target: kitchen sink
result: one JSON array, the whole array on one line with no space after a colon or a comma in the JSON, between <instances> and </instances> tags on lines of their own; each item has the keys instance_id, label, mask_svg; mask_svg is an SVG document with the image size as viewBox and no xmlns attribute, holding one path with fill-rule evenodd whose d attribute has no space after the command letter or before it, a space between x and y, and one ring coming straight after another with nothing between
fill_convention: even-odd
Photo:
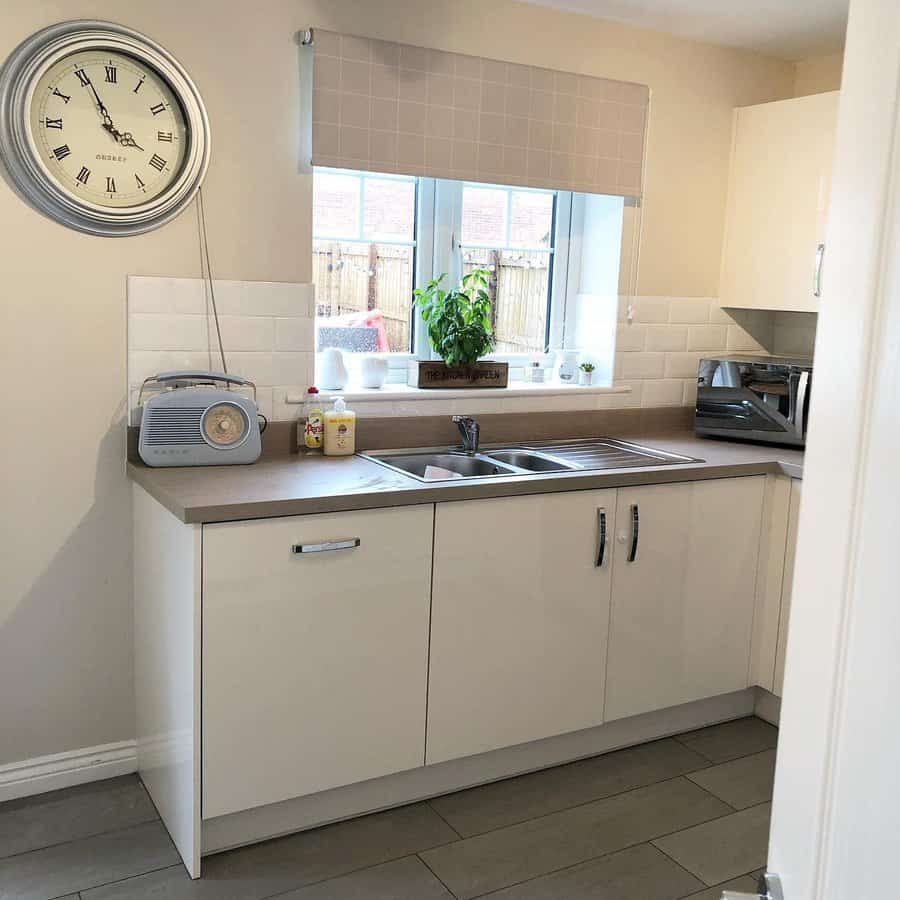
<instances>
[{"instance_id":1,"label":"kitchen sink","mask_svg":"<svg viewBox=\"0 0 900 900\"><path fill-rule=\"evenodd\" d=\"M390 450L358 454L364 458L422 481L432 482L468 478L478 478L549 473L574 473L580 471L673 465L703 461L614 439L576 439L563 441L528 442L513 446L488 446L476 453L468 453L458 449L446 448L415 450Z\"/></svg>"}]
</instances>

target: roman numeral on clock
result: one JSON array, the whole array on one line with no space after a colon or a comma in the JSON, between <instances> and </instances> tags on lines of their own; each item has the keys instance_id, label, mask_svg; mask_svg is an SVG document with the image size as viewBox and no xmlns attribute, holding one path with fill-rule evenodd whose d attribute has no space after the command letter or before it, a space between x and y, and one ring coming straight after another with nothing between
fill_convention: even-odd
<instances>
[{"instance_id":1,"label":"roman numeral on clock","mask_svg":"<svg viewBox=\"0 0 900 900\"><path fill-rule=\"evenodd\" d=\"M173 140L173 132L163 132L159 131L157 135L157 140L160 142L167 142L171 143Z\"/></svg>"},{"instance_id":2,"label":"roman numeral on clock","mask_svg":"<svg viewBox=\"0 0 900 900\"><path fill-rule=\"evenodd\" d=\"M76 69L75 74L77 77L81 86L83 87L87 86L91 83L89 78L83 69Z\"/></svg>"},{"instance_id":3,"label":"roman numeral on clock","mask_svg":"<svg viewBox=\"0 0 900 900\"><path fill-rule=\"evenodd\" d=\"M145 184L136 172L134 175L137 186L139 189L144 190Z\"/></svg>"},{"instance_id":4,"label":"roman numeral on clock","mask_svg":"<svg viewBox=\"0 0 900 900\"><path fill-rule=\"evenodd\" d=\"M109 193L116 193L116 186L114 178L107 176L106 180L107 182L106 191Z\"/></svg>"},{"instance_id":5,"label":"roman numeral on clock","mask_svg":"<svg viewBox=\"0 0 900 900\"><path fill-rule=\"evenodd\" d=\"M77 176L76 175L76 180L82 184L86 185L89 179L91 172L88 168L82 166Z\"/></svg>"},{"instance_id":6,"label":"roman numeral on clock","mask_svg":"<svg viewBox=\"0 0 900 900\"><path fill-rule=\"evenodd\" d=\"M63 121L62 118L51 119L50 117L45 120L45 127L49 129L62 129L63 125Z\"/></svg>"},{"instance_id":7,"label":"roman numeral on clock","mask_svg":"<svg viewBox=\"0 0 900 900\"><path fill-rule=\"evenodd\" d=\"M154 116L157 115L165 110L165 105L161 102L149 108L151 112L152 112Z\"/></svg>"},{"instance_id":8,"label":"roman numeral on clock","mask_svg":"<svg viewBox=\"0 0 900 900\"><path fill-rule=\"evenodd\" d=\"M71 95L65 95L59 91L58 87L55 87L52 92L52 95L61 98L65 104L68 104L71 99Z\"/></svg>"},{"instance_id":9,"label":"roman numeral on clock","mask_svg":"<svg viewBox=\"0 0 900 900\"><path fill-rule=\"evenodd\" d=\"M156 154L154 154L151 158L149 162L150 166L156 169L157 171L162 172L166 165L167 161Z\"/></svg>"},{"instance_id":10,"label":"roman numeral on clock","mask_svg":"<svg viewBox=\"0 0 900 900\"><path fill-rule=\"evenodd\" d=\"M137 83L133 90L133 93L137 94L142 86L146 77L142 76Z\"/></svg>"},{"instance_id":11,"label":"roman numeral on clock","mask_svg":"<svg viewBox=\"0 0 900 900\"><path fill-rule=\"evenodd\" d=\"M61 146L56 148L52 152L53 156L59 161L61 161L67 157L71 152L69 147L65 144Z\"/></svg>"},{"instance_id":12,"label":"roman numeral on clock","mask_svg":"<svg viewBox=\"0 0 900 900\"><path fill-rule=\"evenodd\" d=\"M117 67L108 64L105 68L105 82L113 84L117 84Z\"/></svg>"}]
</instances>

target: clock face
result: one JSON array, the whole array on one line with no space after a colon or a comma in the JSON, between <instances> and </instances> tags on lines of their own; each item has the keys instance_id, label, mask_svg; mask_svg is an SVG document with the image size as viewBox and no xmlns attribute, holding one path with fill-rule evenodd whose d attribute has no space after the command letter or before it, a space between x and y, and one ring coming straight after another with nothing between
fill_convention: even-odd
<instances>
[{"instance_id":1,"label":"clock face","mask_svg":"<svg viewBox=\"0 0 900 900\"><path fill-rule=\"evenodd\" d=\"M85 205L111 209L137 208L160 197L176 183L182 170L191 137L182 107L166 80L158 72L134 56L101 50L80 50L56 60L37 78L31 96L28 124L34 152L46 172L59 188Z\"/></svg>"}]
</instances>

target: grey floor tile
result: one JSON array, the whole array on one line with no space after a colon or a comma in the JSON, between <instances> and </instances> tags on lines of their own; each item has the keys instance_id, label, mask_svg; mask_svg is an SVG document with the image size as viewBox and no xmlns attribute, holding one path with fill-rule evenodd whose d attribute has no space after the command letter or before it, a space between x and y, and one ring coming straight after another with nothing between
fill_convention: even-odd
<instances>
[{"instance_id":1,"label":"grey floor tile","mask_svg":"<svg viewBox=\"0 0 900 900\"><path fill-rule=\"evenodd\" d=\"M452 895L417 857L408 857L346 875L280 895L277 900L453 900Z\"/></svg>"},{"instance_id":2,"label":"grey floor tile","mask_svg":"<svg viewBox=\"0 0 900 900\"><path fill-rule=\"evenodd\" d=\"M82 893L84 900L195 900L252 900L284 892L398 858L457 839L456 833L426 804L415 804L301 833L205 858L202 864L202 879L192 881L181 866Z\"/></svg>"},{"instance_id":3,"label":"grey floor tile","mask_svg":"<svg viewBox=\"0 0 900 900\"><path fill-rule=\"evenodd\" d=\"M714 762L723 762L776 747L778 730L773 726L753 716L701 729L678 736L679 741Z\"/></svg>"},{"instance_id":4,"label":"grey floor tile","mask_svg":"<svg viewBox=\"0 0 900 900\"><path fill-rule=\"evenodd\" d=\"M680 900L721 900L721 893L726 890L737 891L748 893L755 893L757 886L757 882L755 878L751 876L743 876L718 885L688 895Z\"/></svg>"},{"instance_id":5,"label":"grey floor tile","mask_svg":"<svg viewBox=\"0 0 900 900\"><path fill-rule=\"evenodd\" d=\"M65 843L0 860L0 900L45 900L73 892L169 866L178 861L178 855L162 824L157 821Z\"/></svg>"},{"instance_id":6,"label":"grey floor tile","mask_svg":"<svg viewBox=\"0 0 900 900\"><path fill-rule=\"evenodd\" d=\"M728 813L729 807L686 779L677 778L470 838L420 854L426 863L457 897L470 898L606 854Z\"/></svg>"},{"instance_id":7,"label":"grey floor tile","mask_svg":"<svg viewBox=\"0 0 900 900\"><path fill-rule=\"evenodd\" d=\"M667 779L708 766L706 759L675 740L667 739L615 752L441 797L430 802L459 833L467 837Z\"/></svg>"},{"instance_id":8,"label":"grey floor tile","mask_svg":"<svg viewBox=\"0 0 900 900\"><path fill-rule=\"evenodd\" d=\"M528 881L502 890L490 895L491 900L614 900L676 900L684 895L685 891L695 891L701 883L649 844L642 844L637 846Z\"/></svg>"},{"instance_id":9,"label":"grey floor tile","mask_svg":"<svg viewBox=\"0 0 900 900\"><path fill-rule=\"evenodd\" d=\"M129 775L6 802L0 805L0 857L5 857L142 823L157 820L157 813L137 776Z\"/></svg>"},{"instance_id":10,"label":"grey floor tile","mask_svg":"<svg viewBox=\"0 0 900 900\"><path fill-rule=\"evenodd\" d=\"M740 875L749 873L766 864L771 804L765 803L710 822L692 827L653 841L656 846L708 885L715 885Z\"/></svg>"},{"instance_id":11,"label":"grey floor tile","mask_svg":"<svg viewBox=\"0 0 900 900\"><path fill-rule=\"evenodd\" d=\"M773 788L776 753L774 749L720 764L704 770L687 775L690 779L737 809L742 809L771 800Z\"/></svg>"}]
</instances>

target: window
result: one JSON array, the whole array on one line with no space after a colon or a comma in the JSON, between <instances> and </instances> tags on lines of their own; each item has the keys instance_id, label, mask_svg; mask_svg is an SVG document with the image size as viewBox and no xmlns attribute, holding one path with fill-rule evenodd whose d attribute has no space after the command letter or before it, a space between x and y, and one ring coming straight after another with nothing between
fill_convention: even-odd
<instances>
[{"instance_id":1,"label":"window","mask_svg":"<svg viewBox=\"0 0 900 900\"><path fill-rule=\"evenodd\" d=\"M492 324L498 353L541 353L547 348L551 295L552 258L554 247L554 216L557 198L556 192L464 184L462 190L460 245L464 273L481 266L491 271Z\"/></svg>"},{"instance_id":2,"label":"window","mask_svg":"<svg viewBox=\"0 0 900 900\"><path fill-rule=\"evenodd\" d=\"M412 294L414 286L416 244L415 235L417 179L320 170L315 173L313 209L313 280L316 286L317 320L317 348L336 346L352 352L410 352L412 348Z\"/></svg>"},{"instance_id":3,"label":"window","mask_svg":"<svg viewBox=\"0 0 900 900\"><path fill-rule=\"evenodd\" d=\"M493 356L509 360L515 368L550 348L569 347L611 355L619 295L632 293L640 218L638 205L619 197L316 168L314 176L313 265L317 302L317 348L335 346L349 352L389 352L394 381L405 380L403 369L410 354L427 359L432 353L413 301L414 288L445 272L447 288L455 286L462 275L476 267L489 268L493 324L496 346ZM611 376L611 368L600 363L601 377Z\"/></svg>"}]
</instances>

